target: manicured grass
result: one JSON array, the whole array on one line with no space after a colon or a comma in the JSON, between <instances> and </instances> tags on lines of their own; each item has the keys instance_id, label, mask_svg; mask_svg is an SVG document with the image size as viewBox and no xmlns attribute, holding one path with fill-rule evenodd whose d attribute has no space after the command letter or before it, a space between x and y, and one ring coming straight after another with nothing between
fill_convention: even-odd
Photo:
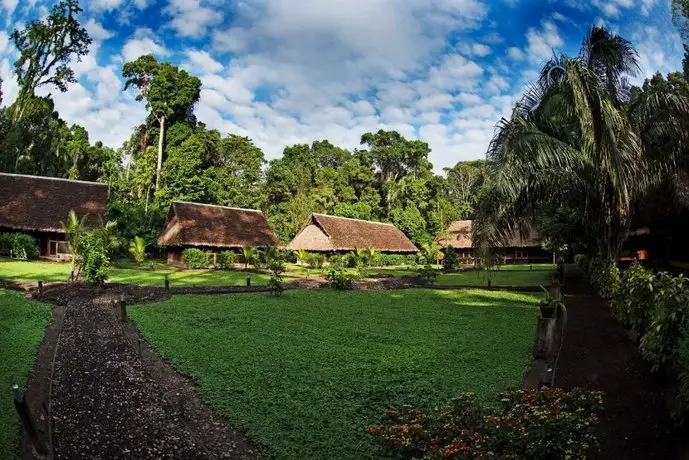
<instances>
[{"instance_id":1,"label":"manicured grass","mask_svg":"<svg viewBox=\"0 0 689 460\"><path fill-rule=\"evenodd\" d=\"M0 458L5 459L18 458L18 453L20 430L20 422L16 412L8 385L10 376L14 376L21 387L25 390L29 373L33 365L37 348L43 338L51 313L50 305L28 301L17 292L0 290L0 383L2 387L0 402Z\"/></svg>"},{"instance_id":2,"label":"manicured grass","mask_svg":"<svg viewBox=\"0 0 689 460\"><path fill-rule=\"evenodd\" d=\"M124 283L146 286L163 286L165 274L169 276L171 286L176 287L205 286L223 286L246 285L247 272L239 270L184 270L156 262L148 262L138 268L134 265L128 263L124 264L127 268L113 268L109 269L109 282ZM16 281L68 281L71 273L71 263L57 263L38 261L23 261L0 258L0 278ZM266 274L250 272L253 285L264 285L270 277ZM150 268L153 263L154 269Z\"/></svg>"},{"instance_id":3,"label":"manicured grass","mask_svg":"<svg viewBox=\"0 0 689 460\"><path fill-rule=\"evenodd\" d=\"M257 445L276 458L293 459L315 458L354 459L375 457L376 449L364 429L378 421L387 405L410 403L426 408L446 403L463 391L473 391L485 398L508 387L519 386L529 363L537 312L537 296L504 292L409 289L397 291L353 291L305 290L287 291L281 298L259 293L223 296L178 296L159 304L130 307L130 314L148 341L174 366L197 383L204 401L234 424L244 430Z\"/></svg>"},{"instance_id":4,"label":"manicured grass","mask_svg":"<svg viewBox=\"0 0 689 460\"><path fill-rule=\"evenodd\" d=\"M236 270L176 270L172 269L162 270L130 269L120 269L114 268L109 271L110 282L119 283L134 284L144 286L163 286L165 274L169 276L171 287L209 286L244 286L248 274L251 278L252 285L265 285L270 277L266 274Z\"/></svg>"},{"instance_id":5,"label":"manicured grass","mask_svg":"<svg viewBox=\"0 0 689 460\"><path fill-rule=\"evenodd\" d=\"M539 269L535 269L531 271L524 270L504 269L497 270L491 273L491 286L549 286L552 270L552 265L551 270ZM443 286L487 286L488 279L486 271L476 270L468 270L454 273L444 273L438 276L435 284Z\"/></svg>"}]
</instances>

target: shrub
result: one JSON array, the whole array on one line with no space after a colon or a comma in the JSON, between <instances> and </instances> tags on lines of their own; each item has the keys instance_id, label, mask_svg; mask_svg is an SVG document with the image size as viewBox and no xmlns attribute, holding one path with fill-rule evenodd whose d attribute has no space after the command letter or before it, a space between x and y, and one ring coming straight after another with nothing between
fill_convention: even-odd
<instances>
[{"instance_id":1,"label":"shrub","mask_svg":"<svg viewBox=\"0 0 689 460\"><path fill-rule=\"evenodd\" d=\"M456 269L459 264L459 260L458 255L456 249L452 247L445 248L444 255L445 255L443 267L445 271L452 271Z\"/></svg>"},{"instance_id":2,"label":"shrub","mask_svg":"<svg viewBox=\"0 0 689 460\"><path fill-rule=\"evenodd\" d=\"M382 424L369 428L368 432L390 457L413 459L445 458L466 459L494 457L499 458L519 458L540 459L563 458L585 458L591 449L597 445L595 429L598 421L597 415L602 408L602 393L577 389L567 392L561 389L543 389L539 390L518 390L497 394L496 404L484 404L478 401L473 393L464 394L452 401L450 407L425 413L409 405L386 410Z\"/></svg>"},{"instance_id":3,"label":"shrub","mask_svg":"<svg viewBox=\"0 0 689 460\"><path fill-rule=\"evenodd\" d=\"M191 269L197 269L208 268L211 262L210 258L210 254L200 250L196 248L188 248L183 251L183 255L184 261L187 267Z\"/></svg>"},{"instance_id":4,"label":"shrub","mask_svg":"<svg viewBox=\"0 0 689 460\"><path fill-rule=\"evenodd\" d=\"M0 254L9 255L11 250L11 246L10 235L9 233L0 233Z\"/></svg>"},{"instance_id":5,"label":"shrub","mask_svg":"<svg viewBox=\"0 0 689 460\"><path fill-rule=\"evenodd\" d=\"M342 267L334 268L329 271L326 278L328 287L339 290L348 290L353 288L354 275L348 274Z\"/></svg>"},{"instance_id":6,"label":"shrub","mask_svg":"<svg viewBox=\"0 0 689 460\"><path fill-rule=\"evenodd\" d=\"M427 264L419 271L420 278L427 284L432 284L436 279L439 274L437 269L436 271L431 265Z\"/></svg>"},{"instance_id":7,"label":"shrub","mask_svg":"<svg viewBox=\"0 0 689 460\"><path fill-rule=\"evenodd\" d=\"M620 274L619 270L615 264L608 264L598 257L590 258L588 269L588 274L591 285L598 294L603 298L607 300L615 298L620 287Z\"/></svg>"},{"instance_id":8,"label":"shrub","mask_svg":"<svg viewBox=\"0 0 689 460\"><path fill-rule=\"evenodd\" d=\"M310 269L322 269L324 265L326 260L325 255L318 253L309 253L306 262Z\"/></svg>"},{"instance_id":9,"label":"shrub","mask_svg":"<svg viewBox=\"0 0 689 460\"><path fill-rule=\"evenodd\" d=\"M146 253L146 243L143 237L136 236L133 241L130 242L129 248L129 252L134 260L139 265L145 261Z\"/></svg>"},{"instance_id":10,"label":"shrub","mask_svg":"<svg viewBox=\"0 0 689 460\"><path fill-rule=\"evenodd\" d=\"M394 254L383 254L379 253L374 256L372 263L373 266L381 267L392 266L396 266L403 265L407 264L407 259L404 255Z\"/></svg>"},{"instance_id":11,"label":"shrub","mask_svg":"<svg viewBox=\"0 0 689 460\"><path fill-rule=\"evenodd\" d=\"M0 249L4 249L8 253L14 258L31 260L32 259L38 259L40 255L40 251L34 238L29 235L21 233L8 233L3 236L0 242Z\"/></svg>"},{"instance_id":12,"label":"shrub","mask_svg":"<svg viewBox=\"0 0 689 460\"><path fill-rule=\"evenodd\" d=\"M231 251L223 251L218 254L216 259L217 263L217 268L222 269L230 269L234 264L236 260L236 254Z\"/></svg>"},{"instance_id":13,"label":"shrub","mask_svg":"<svg viewBox=\"0 0 689 460\"><path fill-rule=\"evenodd\" d=\"M79 263L84 280L89 283L95 285L101 285L108 279L107 272L110 266L109 249L108 240L104 238L102 233L97 230L93 230L84 234L80 242L81 249L79 257Z\"/></svg>"},{"instance_id":14,"label":"shrub","mask_svg":"<svg viewBox=\"0 0 689 460\"><path fill-rule=\"evenodd\" d=\"M284 285L282 276L285 271L285 265L283 261L277 260L273 260L268 266L271 273L271 277L268 282L268 286L270 290L273 295L282 295L284 289Z\"/></svg>"},{"instance_id":15,"label":"shrub","mask_svg":"<svg viewBox=\"0 0 689 460\"><path fill-rule=\"evenodd\" d=\"M676 400L675 406L671 412L674 420L680 423L685 419L685 414L689 413L689 328L685 326L678 348L678 357L677 365L678 371L679 388Z\"/></svg>"},{"instance_id":16,"label":"shrub","mask_svg":"<svg viewBox=\"0 0 689 460\"><path fill-rule=\"evenodd\" d=\"M676 370L679 354L679 347L682 336L689 325L689 290L687 286L687 279L683 276L674 277L664 272L656 275L656 284L653 289L654 293L649 326L640 343L640 348L643 355L652 365L654 370L665 368L669 371Z\"/></svg>"},{"instance_id":17,"label":"shrub","mask_svg":"<svg viewBox=\"0 0 689 460\"><path fill-rule=\"evenodd\" d=\"M640 263L635 262L624 272L621 279L619 291L611 304L611 308L613 313L618 320L625 325L632 328L636 333L644 334L648 327L650 313L654 295L654 285L655 277L652 271L643 267Z\"/></svg>"},{"instance_id":18,"label":"shrub","mask_svg":"<svg viewBox=\"0 0 689 460\"><path fill-rule=\"evenodd\" d=\"M242 260L245 265L245 270L248 269L249 264L253 264L254 268L258 268L257 266L259 263L260 256L260 252L257 248L249 246L243 246L242 249Z\"/></svg>"},{"instance_id":19,"label":"shrub","mask_svg":"<svg viewBox=\"0 0 689 460\"><path fill-rule=\"evenodd\" d=\"M574 257L574 262L579 268L585 272L588 270L588 259L586 255L582 254L576 254Z\"/></svg>"}]
</instances>

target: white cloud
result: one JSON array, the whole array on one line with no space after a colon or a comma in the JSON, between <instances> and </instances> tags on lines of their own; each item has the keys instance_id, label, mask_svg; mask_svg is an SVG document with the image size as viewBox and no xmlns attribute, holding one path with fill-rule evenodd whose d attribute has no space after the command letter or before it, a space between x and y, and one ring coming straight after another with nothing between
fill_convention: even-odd
<instances>
[{"instance_id":1,"label":"white cloud","mask_svg":"<svg viewBox=\"0 0 689 460\"><path fill-rule=\"evenodd\" d=\"M482 43L461 43L458 48L461 53L471 56L484 57L492 53L492 48Z\"/></svg>"},{"instance_id":2,"label":"white cloud","mask_svg":"<svg viewBox=\"0 0 689 460\"><path fill-rule=\"evenodd\" d=\"M458 54L448 54L443 59L440 65L431 69L429 73L429 79L430 83L440 88L446 89L453 88L471 88L476 85L483 74L483 69L473 61L469 60Z\"/></svg>"},{"instance_id":3,"label":"white cloud","mask_svg":"<svg viewBox=\"0 0 689 460\"><path fill-rule=\"evenodd\" d=\"M204 36L208 33L208 28L219 23L223 20L223 15L220 11L220 9L202 5L200 0L169 0L168 5L163 9L164 13L172 17L168 25L176 30L178 34L184 37L194 37L198 38Z\"/></svg>"},{"instance_id":4,"label":"white cloud","mask_svg":"<svg viewBox=\"0 0 689 460\"><path fill-rule=\"evenodd\" d=\"M520 48L516 47L511 47L507 49L507 54L509 58L516 61L520 61L524 60L526 56L525 54Z\"/></svg>"},{"instance_id":5,"label":"white cloud","mask_svg":"<svg viewBox=\"0 0 689 460\"><path fill-rule=\"evenodd\" d=\"M192 71L193 72L197 73L197 69L208 74L218 73L223 69L223 65L214 59L207 51L187 50L185 53L187 56L189 62L187 64Z\"/></svg>"},{"instance_id":6,"label":"white cloud","mask_svg":"<svg viewBox=\"0 0 689 460\"><path fill-rule=\"evenodd\" d=\"M563 45L564 41L559 34L557 26L551 21L544 21L541 25L541 30L534 28L530 28L526 35L528 44L526 49L526 53L532 61L540 62L550 58L555 50Z\"/></svg>"},{"instance_id":7,"label":"white cloud","mask_svg":"<svg viewBox=\"0 0 689 460\"><path fill-rule=\"evenodd\" d=\"M88 33L91 38L98 41L106 40L114 36L113 32L105 29L97 22L96 22L94 18L90 18L84 26Z\"/></svg>"},{"instance_id":8,"label":"white cloud","mask_svg":"<svg viewBox=\"0 0 689 460\"><path fill-rule=\"evenodd\" d=\"M170 53L163 45L159 43L151 30L145 28L141 28L136 30L133 37L124 44L122 51L122 56L123 62L129 62L134 60L143 55L152 54L158 57L167 57Z\"/></svg>"},{"instance_id":9,"label":"white cloud","mask_svg":"<svg viewBox=\"0 0 689 460\"><path fill-rule=\"evenodd\" d=\"M10 18L14 12L17 6L18 2L18 0L2 0L2 5L4 8L7 15L8 23Z\"/></svg>"}]
</instances>

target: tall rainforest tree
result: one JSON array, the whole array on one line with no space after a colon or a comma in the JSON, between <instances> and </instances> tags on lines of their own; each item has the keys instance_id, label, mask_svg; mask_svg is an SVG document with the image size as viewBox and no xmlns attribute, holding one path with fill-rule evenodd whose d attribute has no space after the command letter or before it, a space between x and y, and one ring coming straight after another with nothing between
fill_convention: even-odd
<instances>
[{"instance_id":1,"label":"tall rainforest tree","mask_svg":"<svg viewBox=\"0 0 689 460\"><path fill-rule=\"evenodd\" d=\"M122 74L126 78L125 91L131 87L140 89L136 99L140 101L145 100L148 108L157 121L159 127L158 142L158 153L156 171L155 188L158 192L163 162L163 149L164 145L166 121L175 114L182 115L189 114L198 100L200 95L201 81L197 78L167 62L160 63L150 54L139 57L136 61L125 63Z\"/></svg>"},{"instance_id":2,"label":"tall rainforest tree","mask_svg":"<svg viewBox=\"0 0 689 460\"><path fill-rule=\"evenodd\" d=\"M85 29L78 23L77 16L82 11L77 0L64 0L54 5L45 21L31 21L24 30L14 30L11 37L19 53L19 57L15 63L15 68L19 89L17 100L14 109L13 120L16 121L21 118L28 103L39 86L53 85L63 92L67 92L67 84L76 82L74 73L69 64L74 56L78 61L88 53L88 48L92 41Z\"/></svg>"},{"instance_id":3,"label":"tall rainforest tree","mask_svg":"<svg viewBox=\"0 0 689 460\"><path fill-rule=\"evenodd\" d=\"M555 57L543 68L539 81L530 88L516 107L510 119L501 119L488 151L488 176L490 191L480 202L474 237L484 243L501 241L518 232L539 213L560 204L580 211L589 247L609 263L616 260L624 237L630 226L633 204L652 187L662 181L673 167L673 152L658 152L647 139L672 132L681 138L685 135L676 131L677 125L654 117L656 113L679 115L685 120L689 114L689 105L684 97L672 94L657 94L629 105L627 77L638 74L637 53L628 41L602 28L593 27L584 39L579 57Z\"/></svg>"}]
</instances>

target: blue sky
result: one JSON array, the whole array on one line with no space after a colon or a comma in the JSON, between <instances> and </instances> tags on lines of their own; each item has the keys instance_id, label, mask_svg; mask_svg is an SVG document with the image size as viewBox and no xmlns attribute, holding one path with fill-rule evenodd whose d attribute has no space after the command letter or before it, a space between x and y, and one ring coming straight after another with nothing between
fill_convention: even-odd
<instances>
[{"instance_id":1,"label":"blue sky","mask_svg":"<svg viewBox=\"0 0 689 460\"><path fill-rule=\"evenodd\" d=\"M639 83L657 70L665 72L681 68L682 48L680 37L671 22L668 0L171 0L82 0L82 20L94 40L89 56L73 66L80 80L64 94L51 90L59 112L67 122L85 125L93 141L99 140L118 148L145 116L145 107L124 91L120 75L122 63L147 53L180 65L202 79L203 90L196 112L198 119L221 132L250 136L264 151L268 159L279 156L286 145L326 138L339 145L355 148L363 132L393 128L410 138L423 138L432 147L431 160L438 171L459 161L483 157L497 121L508 113L524 87L553 52L575 54L586 31L593 24L603 24L633 42L639 52L643 73L634 82ZM5 31L0 31L0 76L3 80L3 104L11 103L17 93L11 70L16 54L7 36L12 29L46 14L53 0L0 0L0 19L5 20Z\"/></svg>"}]
</instances>

